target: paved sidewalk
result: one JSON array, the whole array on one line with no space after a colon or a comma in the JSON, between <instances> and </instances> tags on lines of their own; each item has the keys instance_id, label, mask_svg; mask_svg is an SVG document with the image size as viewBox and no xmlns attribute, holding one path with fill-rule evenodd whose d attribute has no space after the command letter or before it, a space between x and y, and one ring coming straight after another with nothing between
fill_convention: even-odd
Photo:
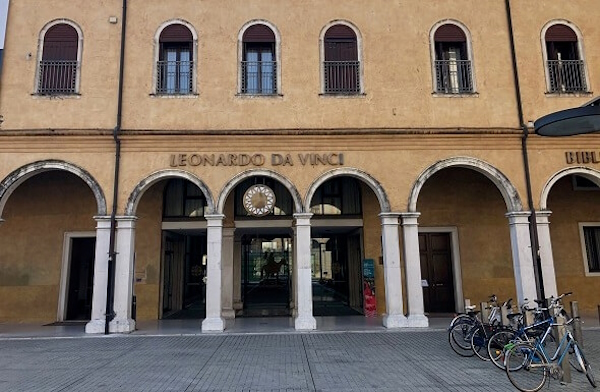
<instances>
[{"instance_id":1,"label":"paved sidewalk","mask_svg":"<svg viewBox=\"0 0 600 392\"><path fill-rule=\"evenodd\" d=\"M239 333L203 335L128 335L53 337L0 337L0 392L32 391L38 392L55 391L145 391L280 391L344 391L515 391L504 373L480 359L459 357L449 347L445 331L434 328L419 330L406 330L394 332L377 330L352 332L338 331L299 333ZM590 328L584 331L585 352L600 377L600 329ZM544 391L579 391L592 390L585 377L573 371L573 384L563 386L553 379Z\"/></svg>"}]
</instances>

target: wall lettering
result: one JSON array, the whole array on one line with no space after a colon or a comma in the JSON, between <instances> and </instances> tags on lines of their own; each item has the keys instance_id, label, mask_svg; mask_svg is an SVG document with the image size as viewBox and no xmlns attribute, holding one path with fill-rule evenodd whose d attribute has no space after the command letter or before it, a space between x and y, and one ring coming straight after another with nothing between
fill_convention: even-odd
<instances>
[{"instance_id":1,"label":"wall lettering","mask_svg":"<svg viewBox=\"0 0 600 392\"><path fill-rule=\"evenodd\" d=\"M213 167L224 166L263 166L268 163L272 166L293 166L297 164L301 166L344 166L344 153L312 153L284 154L274 153L270 155L270 160L263 154L258 153L252 154L203 154L193 153L191 154L171 154L169 161L170 167L201 166L209 166Z\"/></svg>"},{"instance_id":2,"label":"wall lettering","mask_svg":"<svg viewBox=\"0 0 600 392\"><path fill-rule=\"evenodd\" d=\"M567 164L579 164L600 163L600 153L593 151L565 151L566 161Z\"/></svg>"}]
</instances>

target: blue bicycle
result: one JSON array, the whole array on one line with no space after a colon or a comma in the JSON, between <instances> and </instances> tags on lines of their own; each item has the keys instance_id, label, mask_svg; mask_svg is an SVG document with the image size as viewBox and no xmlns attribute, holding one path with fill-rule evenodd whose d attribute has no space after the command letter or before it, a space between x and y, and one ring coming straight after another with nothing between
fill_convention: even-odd
<instances>
[{"instance_id":1,"label":"blue bicycle","mask_svg":"<svg viewBox=\"0 0 600 392\"><path fill-rule=\"evenodd\" d=\"M548 353L544 342L551 333L553 327L564 327L564 324L557 324L555 319L551 319L543 336L534 342L521 342L511 343L505 347L505 367L509 379L516 388L524 392L535 392L542 388L550 376L555 379L561 378L563 373L561 366L568 353L573 356L579 370L584 373L592 386L596 388L597 384L590 365L582 350L570 331L566 330L556 349L553 353ZM565 294L551 300L552 304L549 308L562 309L559 302ZM566 325L573 321L571 319Z\"/></svg>"}]
</instances>

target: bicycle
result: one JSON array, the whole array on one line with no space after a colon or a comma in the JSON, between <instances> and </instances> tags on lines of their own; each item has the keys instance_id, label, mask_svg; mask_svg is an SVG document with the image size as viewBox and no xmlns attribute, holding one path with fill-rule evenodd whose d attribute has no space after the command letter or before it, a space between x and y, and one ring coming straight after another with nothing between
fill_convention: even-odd
<instances>
[{"instance_id":1,"label":"bicycle","mask_svg":"<svg viewBox=\"0 0 600 392\"><path fill-rule=\"evenodd\" d=\"M571 324L572 319L564 324L557 324L552 318L543 336L535 342L519 342L509 344L506 349L505 366L507 375L512 384L522 392L535 392L542 388L550 376L556 379L560 378L563 374L561 367L567 353L572 352L579 367L586 376L592 387L597 388L596 381L590 365L570 330L566 330L555 351L550 357L546 350L544 342L554 326L560 326ZM567 294L563 294L556 299L552 299L553 307L560 308L559 300Z\"/></svg>"},{"instance_id":2,"label":"bicycle","mask_svg":"<svg viewBox=\"0 0 600 392\"><path fill-rule=\"evenodd\" d=\"M512 324L516 323L516 327L507 327L507 329L499 331L489 338L487 347L488 355L492 363L501 370L505 370L504 360L505 358L505 348L509 343L523 341L531 341L542 336L550 322L551 318L544 318L545 314L548 314L548 308L529 308L526 303L521 307L522 311L519 313L509 314L508 317ZM527 311L534 312L534 323L529 326L525 325L524 318ZM546 339L545 344L551 343L555 343L554 335L549 334ZM539 303L543 301L535 301Z\"/></svg>"},{"instance_id":3,"label":"bicycle","mask_svg":"<svg viewBox=\"0 0 600 392\"><path fill-rule=\"evenodd\" d=\"M462 314L455 317L450 324L448 331L448 337L451 348L458 354L465 357L469 357L474 355L477 353L473 350L472 339L473 335L483 323L478 317L479 311L474 311L475 307L473 306L467 308L468 312L467 314ZM497 305L497 297L493 293L490 297L489 301L492 305L487 309L490 309L490 314L489 319L493 325L500 322L499 309Z\"/></svg>"},{"instance_id":4,"label":"bicycle","mask_svg":"<svg viewBox=\"0 0 600 392\"><path fill-rule=\"evenodd\" d=\"M485 361L489 361L491 359L489 355L488 344L491 337L499 332L510 330L511 328L501 324L501 315L498 313L498 317L490 318L491 322L487 323L480 323L471 335L471 346L476 356ZM503 303L502 307L508 309L512 309L512 298ZM500 308L496 307L495 311L499 313Z\"/></svg>"}]
</instances>

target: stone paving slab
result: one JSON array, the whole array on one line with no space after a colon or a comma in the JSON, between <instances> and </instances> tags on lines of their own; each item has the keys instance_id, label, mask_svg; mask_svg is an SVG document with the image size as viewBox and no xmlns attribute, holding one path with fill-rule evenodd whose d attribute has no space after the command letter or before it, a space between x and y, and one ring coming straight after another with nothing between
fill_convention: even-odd
<instances>
[{"instance_id":1,"label":"stone paving slab","mask_svg":"<svg viewBox=\"0 0 600 392\"><path fill-rule=\"evenodd\" d=\"M420 331L348 332L241 335L153 336L80 336L69 338L0 338L0 392L116 391L139 392L188 391L293 392L306 391L357 392L374 391L514 391L505 373L476 358L461 358L449 348L446 332L437 330ZM600 330L585 330L584 335L585 353L600 377ZM563 385L553 379L543 391L580 391L593 390L584 376L573 371L573 384Z\"/></svg>"}]
</instances>

